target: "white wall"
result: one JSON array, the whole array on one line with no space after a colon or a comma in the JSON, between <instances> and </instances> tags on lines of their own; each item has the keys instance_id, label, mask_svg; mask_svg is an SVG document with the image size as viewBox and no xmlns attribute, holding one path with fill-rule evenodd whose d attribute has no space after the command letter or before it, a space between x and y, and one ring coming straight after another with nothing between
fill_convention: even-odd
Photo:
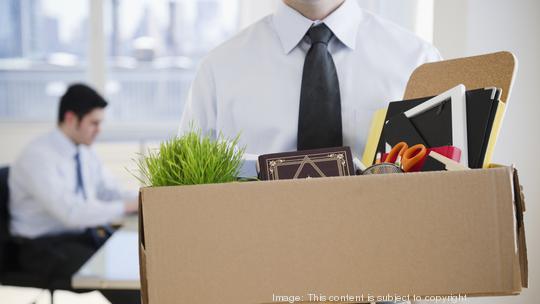
<instances>
[{"instance_id":1,"label":"white wall","mask_svg":"<svg viewBox=\"0 0 540 304\"><path fill-rule=\"evenodd\" d=\"M508 104L507 111L493 161L504 164L514 163L519 170L521 182L524 186L527 206L525 224L528 247L530 288L517 297L489 298L472 299L468 303L532 303L540 303L540 292L537 283L540 279L540 266L537 258L540 254L539 221L540 207L537 203L540 199L540 164L534 151L540 151L540 118L540 103L537 90L540 79L540 1L534 0L511 1L505 0L460 0L444 1L435 1L435 18L434 43L446 58L468 56L504 50L512 51L518 59L518 71Z\"/></svg>"}]
</instances>

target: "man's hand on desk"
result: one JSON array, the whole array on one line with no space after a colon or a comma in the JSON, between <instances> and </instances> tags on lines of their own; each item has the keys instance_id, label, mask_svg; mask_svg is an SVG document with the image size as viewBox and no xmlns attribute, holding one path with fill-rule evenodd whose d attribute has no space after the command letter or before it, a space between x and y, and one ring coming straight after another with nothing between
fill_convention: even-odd
<instances>
[{"instance_id":1,"label":"man's hand on desk","mask_svg":"<svg viewBox=\"0 0 540 304\"><path fill-rule=\"evenodd\" d=\"M138 212L138 200L134 199L136 200L126 201L124 204L124 211L126 215L134 214Z\"/></svg>"}]
</instances>

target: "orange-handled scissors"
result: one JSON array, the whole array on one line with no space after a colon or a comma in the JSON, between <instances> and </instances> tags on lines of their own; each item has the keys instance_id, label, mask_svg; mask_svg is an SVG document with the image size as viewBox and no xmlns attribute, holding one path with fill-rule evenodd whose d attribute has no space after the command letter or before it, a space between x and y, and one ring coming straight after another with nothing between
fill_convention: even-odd
<instances>
[{"instance_id":1,"label":"orange-handled scissors","mask_svg":"<svg viewBox=\"0 0 540 304\"><path fill-rule=\"evenodd\" d=\"M400 142L394 146L385 158L385 162L395 163L399 156L401 156L401 166L404 172L409 172L413 168L427 156L427 148L422 144L418 144L413 146L409 148L405 142Z\"/></svg>"},{"instance_id":2,"label":"orange-handled scissors","mask_svg":"<svg viewBox=\"0 0 540 304\"><path fill-rule=\"evenodd\" d=\"M390 163L395 163L399 156L403 156L404 152L408 149L408 144L404 142L400 142L394 146L387 155L383 162Z\"/></svg>"}]
</instances>

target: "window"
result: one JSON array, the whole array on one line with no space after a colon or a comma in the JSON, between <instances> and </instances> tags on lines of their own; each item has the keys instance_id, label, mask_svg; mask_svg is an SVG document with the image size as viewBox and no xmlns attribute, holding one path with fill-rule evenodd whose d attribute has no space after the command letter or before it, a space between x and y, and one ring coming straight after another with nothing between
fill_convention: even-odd
<instances>
[{"instance_id":1,"label":"window","mask_svg":"<svg viewBox=\"0 0 540 304\"><path fill-rule=\"evenodd\" d=\"M106 93L111 103L110 114L115 121L125 122L134 121L148 122L157 121L169 121L177 123L180 117L185 99L197 65L201 58L210 50L235 33L238 26L238 4L236 0L201 0L197 1L187 0L111 0L106 2L105 18L106 22L105 37L108 42L107 53L107 80Z\"/></svg>"},{"instance_id":2,"label":"window","mask_svg":"<svg viewBox=\"0 0 540 304\"><path fill-rule=\"evenodd\" d=\"M432 42L433 38L433 0L409 0L405 1L383 0L357 0L360 6L373 12L415 33L428 42Z\"/></svg>"},{"instance_id":3,"label":"window","mask_svg":"<svg viewBox=\"0 0 540 304\"><path fill-rule=\"evenodd\" d=\"M84 67L86 63L86 47L84 42L88 40L88 10L83 0L64 1L60 0L2 0L0 4L0 120L16 120L49 121L54 119L57 109L58 97L64 92L66 83L84 80Z\"/></svg>"},{"instance_id":4,"label":"window","mask_svg":"<svg viewBox=\"0 0 540 304\"><path fill-rule=\"evenodd\" d=\"M109 125L118 124L137 126L144 124L149 128L156 128L157 139L164 138L163 128L167 129L167 135L174 133L179 120L187 93L198 63L209 50L230 37L255 16L266 15L274 9L278 0L253 1L249 0L1 0L0 5L0 121L33 121L51 122L55 120L58 100L69 83L80 81L97 84L110 103L106 121ZM358 0L360 5L422 35L427 40L431 40L432 30L432 0L412 0L399 2L388 0ZM130 134L137 130L132 128Z\"/></svg>"},{"instance_id":5,"label":"window","mask_svg":"<svg viewBox=\"0 0 540 304\"><path fill-rule=\"evenodd\" d=\"M55 121L58 101L69 83L80 81L87 82L96 71L104 84L103 91L110 104L107 120L109 124L169 123L177 126L188 89L199 61L211 49L237 32L239 25L239 0L1 0L0 5L0 121ZM92 11L97 2L98 11Z\"/></svg>"}]
</instances>

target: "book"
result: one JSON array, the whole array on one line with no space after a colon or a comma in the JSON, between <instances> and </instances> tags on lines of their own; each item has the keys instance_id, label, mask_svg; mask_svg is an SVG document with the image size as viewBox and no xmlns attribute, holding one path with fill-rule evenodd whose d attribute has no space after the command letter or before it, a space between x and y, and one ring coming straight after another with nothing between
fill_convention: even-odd
<instances>
[{"instance_id":1,"label":"book","mask_svg":"<svg viewBox=\"0 0 540 304\"><path fill-rule=\"evenodd\" d=\"M293 179L354 175L354 167L352 159L352 155L350 147L337 147L333 148L328 148L307 150L260 155L258 159L259 177L262 180L270 180Z\"/></svg>"}]
</instances>

